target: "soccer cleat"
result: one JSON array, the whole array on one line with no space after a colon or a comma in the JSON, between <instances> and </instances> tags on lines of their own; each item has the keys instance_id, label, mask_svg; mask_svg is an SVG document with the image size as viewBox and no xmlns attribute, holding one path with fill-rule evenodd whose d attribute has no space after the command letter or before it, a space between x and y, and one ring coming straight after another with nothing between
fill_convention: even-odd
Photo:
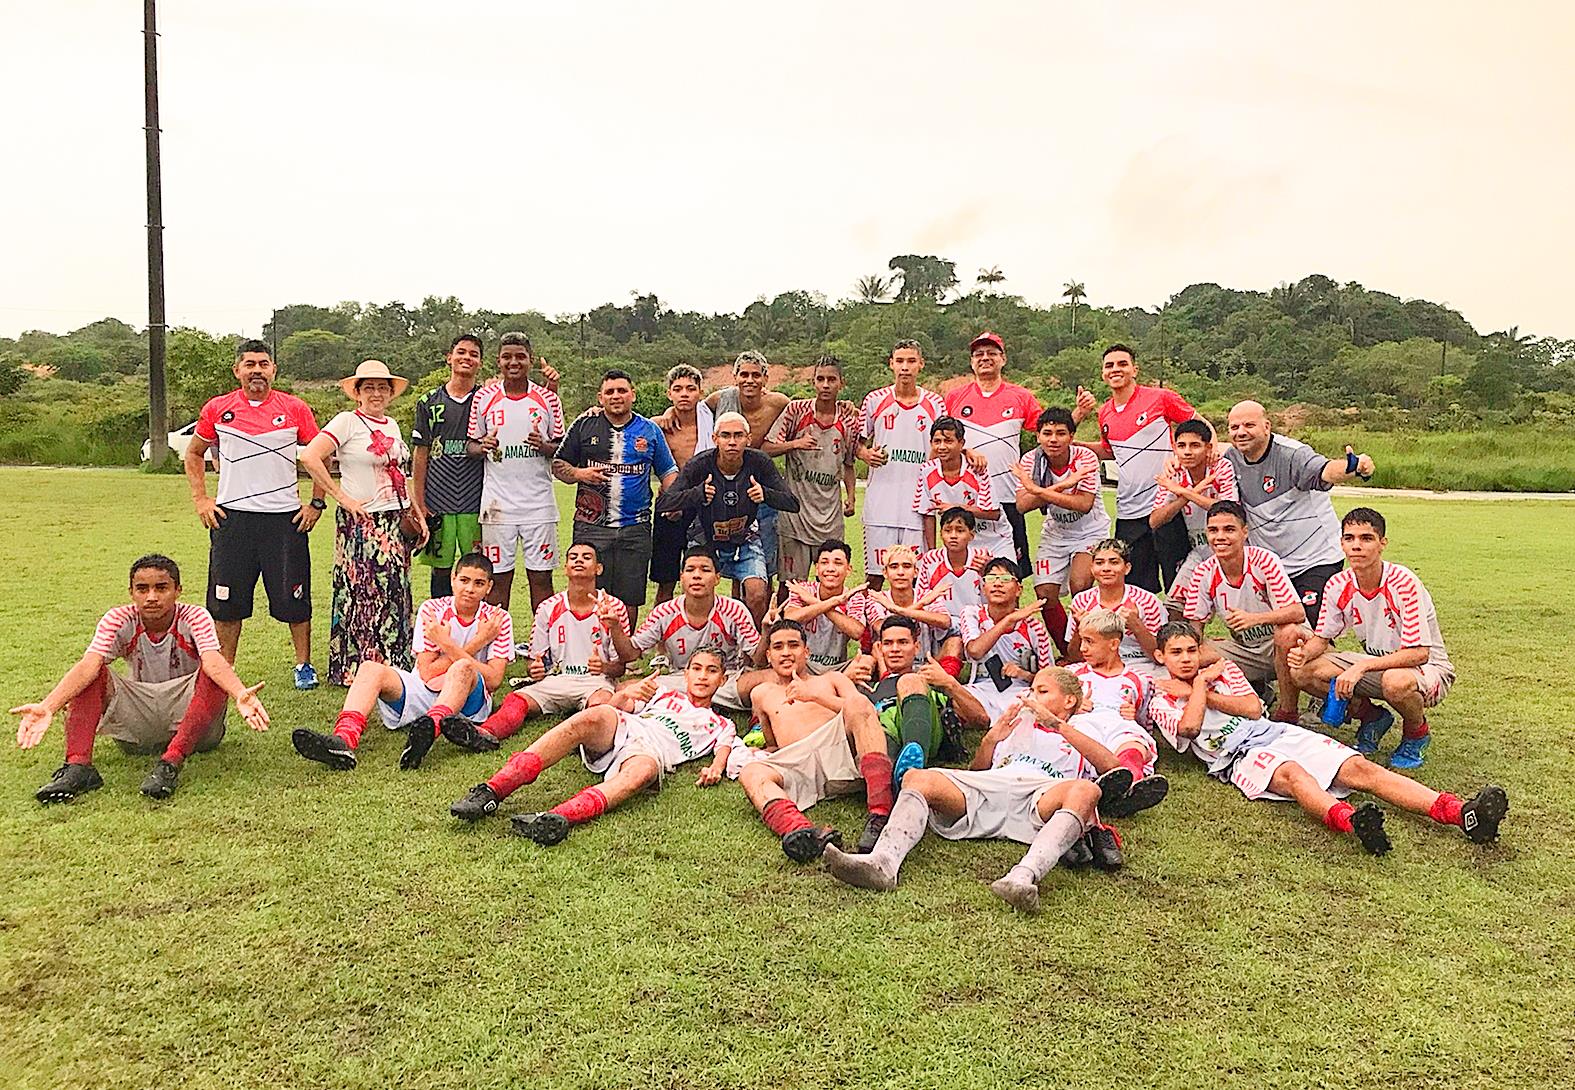
<instances>
[{"instance_id":1,"label":"soccer cleat","mask_svg":"<svg viewBox=\"0 0 1575 1090\"><path fill-rule=\"evenodd\" d=\"M1104 871L1114 871L1124 865L1124 856L1119 835L1113 827L1107 825L1097 824L1090 827L1085 838L1092 856L1093 865Z\"/></svg>"},{"instance_id":2,"label":"soccer cleat","mask_svg":"<svg viewBox=\"0 0 1575 1090\"><path fill-rule=\"evenodd\" d=\"M296 664L294 671L294 685L297 690L307 691L317 688L319 684L318 675L310 662Z\"/></svg>"},{"instance_id":3,"label":"soccer cleat","mask_svg":"<svg viewBox=\"0 0 1575 1090\"><path fill-rule=\"evenodd\" d=\"M908 771L925 768L925 754L921 745L917 742L909 742L901 749L893 766L893 790L900 793L903 778Z\"/></svg>"},{"instance_id":4,"label":"soccer cleat","mask_svg":"<svg viewBox=\"0 0 1575 1090\"><path fill-rule=\"evenodd\" d=\"M1108 805L1102 805L1100 812L1102 817L1115 818L1125 818L1157 805L1168 796L1168 781L1163 775L1150 775L1134 783L1127 794Z\"/></svg>"},{"instance_id":5,"label":"soccer cleat","mask_svg":"<svg viewBox=\"0 0 1575 1090\"><path fill-rule=\"evenodd\" d=\"M1474 843L1485 844L1497 839L1500 825L1509 810L1509 800L1504 789L1496 785L1490 785L1481 789L1474 797L1463 804L1461 811L1461 826L1468 838Z\"/></svg>"},{"instance_id":6,"label":"soccer cleat","mask_svg":"<svg viewBox=\"0 0 1575 1090\"><path fill-rule=\"evenodd\" d=\"M1094 861L1093 853L1086 836L1077 839L1067 850L1061 858L1058 865L1067 869L1081 869L1092 865Z\"/></svg>"},{"instance_id":7,"label":"soccer cleat","mask_svg":"<svg viewBox=\"0 0 1575 1090\"><path fill-rule=\"evenodd\" d=\"M152 799L167 799L175 793L180 766L160 758L154 765L140 787L141 793Z\"/></svg>"},{"instance_id":8,"label":"soccer cleat","mask_svg":"<svg viewBox=\"0 0 1575 1090\"><path fill-rule=\"evenodd\" d=\"M437 726L430 716L424 715L412 721L407 727L406 742L399 760L399 769L404 770L417 770L434 743L437 731Z\"/></svg>"},{"instance_id":9,"label":"soccer cleat","mask_svg":"<svg viewBox=\"0 0 1575 1090\"><path fill-rule=\"evenodd\" d=\"M1037 915L1040 911L1039 891L1037 885L1027 880L1016 877L1014 871L1009 873L991 884L990 890L1014 908L1030 915Z\"/></svg>"},{"instance_id":10,"label":"soccer cleat","mask_svg":"<svg viewBox=\"0 0 1575 1090\"><path fill-rule=\"evenodd\" d=\"M866 854L873 851L879 837L889 820L889 815L868 813L865 824L858 842L854 850L855 854Z\"/></svg>"},{"instance_id":11,"label":"soccer cleat","mask_svg":"<svg viewBox=\"0 0 1575 1090\"><path fill-rule=\"evenodd\" d=\"M1133 784L1133 775L1130 769L1123 766L1118 766L1097 777L1095 781L1101 792L1099 805L1102 809L1125 797L1131 791Z\"/></svg>"},{"instance_id":12,"label":"soccer cleat","mask_svg":"<svg viewBox=\"0 0 1575 1090\"><path fill-rule=\"evenodd\" d=\"M37 790L35 797L38 802L46 804L68 802L81 795L103 786L103 781L93 764L68 763L57 769L50 781Z\"/></svg>"},{"instance_id":13,"label":"soccer cleat","mask_svg":"<svg viewBox=\"0 0 1575 1090\"><path fill-rule=\"evenodd\" d=\"M812 826L789 832L783 836L781 841L782 849L789 858L798 863L807 863L821 857L826 846L831 845L841 846L842 840L840 832L833 828Z\"/></svg>"},{"instance_id":14,"label":"soccer cleat","mask_svg":"<svg viewBox=\"0 0 1575 1090\"><path fill-rule=\"evenodd\" d=\"M897 889L897 877L868 856L844 852L834 844L828 844L823 847L823 857L832 875L846 884L859 888L882 892L888 892Z\"/></svg>"},{"instance_id":15,"label":"soccer cleat","mask_svg":"<svg viewBox=\"0 0 1575 1090\"><path fill-rule=\"evenodd\" d=\"M475 821L495 813L499 807L500 801L494 791L484 782L473 786L463 797L451 804L450 809L451 815L467 821Z\"/></svg>"},{"instance_id":16,"label":"soccer cleat","mask_svg":"<svg viewBox=\"0 0 1575 1090\"><path fill-rule=\"evenodd\" d=\"M568 819L560 814L547 812L514 815L510 820L511 829L514 833L527 838L544 847L549 847L560 843L567 837L570 827Z\"/></svg>"},{"instance_id":17,"label":"soccer cleat","mask_svg":"<svg viewBox=\"0 0 1575 1090\"><path fill-rule=\"evenodd\" d=\"M1363 755L1370 755L1378 751L1380 740L1394 724L1394 714L1387 709L1379 709L1379 714L1371 720L1358 723L1354 748Z\"/></svg>"},{"instance_id":18,"label":"soccer cleat","mask_svg":"<svg viewBox=\"0 0 1575 1090\"><path fill-rule=\"evenodd\" d=\"M342 738L337 735L319 733L303 728L292 731L292 743L298 754L307 759L323 764L336 771L348 771L356 768L357 758L355 750Z\"/></svg>"},{"instance_id":19,"label":"soccer cleat","mask_svg":"<svg viewBox=\"0 0 1575 1090\"><path fill-rule=\"evenodd\" d=\"M1384 813L1378 806L1372 803L1366 803L1354 810L1351 819L1354 833L1364 848L1374 855L1382 856L1391 850L1392 845L1384 829Z\"/></svg>"},{"instance_id":20,"label":"soccer cleat","mask_svg":"<svg viewBox=\"0 0 1575 1090\"><path fill-rule=\"evenodd\" d=\"M443 718L439 729L446 739L463 750L474 753L494 751L500 747L499 741L472 721L460 715L452 715Z\"/></svg>"},{"instance_id":21,"label":"soccer cleat","mask_svg":"<svg viewBox=\"0 0 1575 1090\"><path fill-rule=\"evenodd\" d=\"M1392 754L1389 762L1391 769L1414 770L1422 766L1426 748L1430 745L1431 735L1427 734L1418 737L1404 738L1396 747Z\"/></svg>"}]
</instances>

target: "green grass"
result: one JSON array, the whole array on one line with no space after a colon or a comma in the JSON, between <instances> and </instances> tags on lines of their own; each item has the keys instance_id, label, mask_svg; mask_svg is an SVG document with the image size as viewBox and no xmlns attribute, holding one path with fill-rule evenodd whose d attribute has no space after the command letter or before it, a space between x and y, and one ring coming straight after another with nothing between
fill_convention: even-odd
<instances>
[{"instance_id":1,"label":"green grass","mask_svg":"<svg viewBox=\"0 0 1575 1090\"><path fill-rule=\"evenodd\" d=\"M1496 779L1514 799L1502 844L1481 849L1424 821L1393 815L1394 854L1377 861L1284 804L1253 804L1170 755L1171 800L1126 825L1130 863L1119 875L1051 872L1039 919L1015 917L985 889L1021 852L1012 843L925 841L910 858L897 893L868 895L787 861L734 784L701 792L687 773L548 850L508 836L501 819L461 829L445 807L499 762L439 746L420 773L397 772L397 737L373 729L357 772L335 776L294 756L288 729L328 723L340 693L291 690L285 629L265 620L248 625L238 666L246 679L264 678L275 729L258 736L235 724L220 751L191 759L173 800L153 805L136 792L148 762L99 747L106 788L69 806L40 808L30 795L59 762L59 722L38 750L0 757L0 1085L34 1087L791 1087L1203 1086L1474 1087L1568 1085L1575 1074L1575 994L1566 963L1575 942L1575 807L1571 806L1575 670L1567 656L1574 615L1567 553L1575 506L1385 501L1394 558L1415 568L1432 588L1461 678L1440 712L1425 779L1460 793ZM84 647L99 612L122 599L128 559L157 548L184 562L189 600L201 600L206 546L179 481L122 471L0 469L0 518L14 566L0 593L1 708L40 697ZM507 804L511 811L553 803L592 780L578 764L562 764ZM327 618L329 525L315 534L319 617ZM839 801L814 812L854 834L862 809Z\"/></svg>"},{"instance_id":2,"label":"green grass","mask_svg":"<svg viewBox=\"0 0 1575 1090\"><path fill-rule=\"evenodd\" d=\"M1348 442L1375 459L1376 469L1372 485L1384 487L1469 491L1542 492L1575 492L1575 432L1522 424L1470 432L1454 431L1410 433L1307 429L1296 436L1325 454L1337 454Z\"/></svg>"}]
</instances>

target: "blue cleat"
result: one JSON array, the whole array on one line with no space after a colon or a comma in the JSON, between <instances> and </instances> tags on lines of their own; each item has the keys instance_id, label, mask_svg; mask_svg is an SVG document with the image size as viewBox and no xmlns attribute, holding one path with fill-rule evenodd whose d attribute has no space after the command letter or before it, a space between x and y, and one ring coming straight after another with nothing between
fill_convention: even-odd
<instances>
[{"instance_id":1,"label":"blue cleat","mask_svg":"<svg viewBox=\"0 0 1575 1090\"><path fill-rule=\"evenodd\" d=\"M1413 770L1421 767L1424 759L1424 752L1430 743L1431 734L1403 739L1391 756L1389 764L1392 769Z\"/></svg>"},{"instance_id":2,"label":"blue cleat","mask_svg":"<svg viewBox=\"0 0 1575 1090\"><path fill-rule=\"evenodd\" d=\"M297 664L294 671L294 685L296 689L305 691L317 688L319 683L318 675L310 662Z\"/></svg>"},{"instance_id":3,"label":"blue cleat","mask_svg":"<svg viewBox=\"0 0 1575 1090\"><path fill-rule=\"evenodd\" d=\"M1377 752L1382 738L1394 725L1394 715L1389 709L1380 709L1380 714L1369 722L1358 722L1354 747L1359 754L1370 755Z\"/></svg>"},{"instance_id":4,"label":"blue cleat","mask_svg":"<svg viewBox=\"0 0 1575 1090\"><path fill-rule=\"evenodd\" d=\"M900 751L893 767L893 791L900 793L903 779L907 772L925 767L926 759L922 746L916 742L909 742Z\"/></svg>"}]
</instances>

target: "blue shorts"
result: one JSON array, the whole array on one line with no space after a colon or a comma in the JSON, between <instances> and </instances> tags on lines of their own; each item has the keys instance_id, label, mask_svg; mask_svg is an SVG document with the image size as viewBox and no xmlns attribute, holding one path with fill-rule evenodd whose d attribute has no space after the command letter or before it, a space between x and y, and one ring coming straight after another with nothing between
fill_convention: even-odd
<instances>
[{"instance_id":1,"label":"blue shorts","mask_svg":"<svg viewBox=\"0 0 1575 1090\"><path fill-rule=\"evenodd\" d=\"M763 555L765 572L759 578L768 578L776 575L778 568L778 510L762 504L757 510L757 522L759 534L759 542Z\"/></svg>"},{"instance_id":2,"label":"blue shorts","mask_svg":"<svg viewBox=\"0 0 1575 1090\"><path fill-rule=\"evenodd\" d=\"M734 547L715 547L719 576L736 580L756 579L765 580L768 576L768 568L762 542L757 540Z\"/></svg>"},{"instance_id":3,"label":"blue shorts","mask_svg":"<svg viewBox=\"0 0 1575 1090\"><path fill-rule=\"evenodd\" d=\"M399 729L428 712L437 702L438 692L429 688L415 671L398 671L403 682L403 692L397 700L389 702L378 699L378 709L388 729ZM490 698L479 675L465 705L455 713L473 721L483 720L490 710Z\"/></svg>"}]
</instances>

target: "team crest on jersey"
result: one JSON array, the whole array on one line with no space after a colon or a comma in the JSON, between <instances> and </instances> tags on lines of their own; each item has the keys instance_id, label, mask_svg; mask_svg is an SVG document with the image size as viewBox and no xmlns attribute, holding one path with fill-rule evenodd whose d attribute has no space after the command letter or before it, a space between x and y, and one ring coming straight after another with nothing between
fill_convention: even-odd
<instances>
[{"instance_id":1,"label":"team crest on jersey","mask_svg":"<svg viewBox=\"0 0 1575 1090\"><path fill-rule=\"evenodd\" d=\"M220 421L224 423L231 423L235 418L235 412L227 410L221 414Z\"/></svg>"},{"instance_id":2,"label":"team crest on jersey","mask_svg":"<svg viewBox=\"0 0 1575 1090\"><path fill-rule=\"evenodd\" d=\"M1002 416L1008 418L1013 416L1015 410L1011 407L1007 407L1002 412Z\"/></svg>"},{"instance_id":3,"label":"team crest on jersey","mask_svg":"<svg viewBox=\"0 0 1575 1090\"><path fill-rule=\"evenodd\" d=\"M649 447L649 440L643 437L635 438L634 445L636 452L644 453L648 451Z\"/></svg>"},{"instance_id":4,"label":"team crest on jersey","mask_svg":"<svg viewBox=\"0 0 1575 1090\"><path fill-rule=\"evenodd\" d=\"M1273 494L1276 484L1275 477L1270 474L1265 474L1263 478L1263 489L1266 494Z\"/></svg>"},{"instance_id":5,"label":"team crest on jersey","mask_svg":"<svg viewBox=\"0 0 1575 1090\"><path fill-rule=\"evenodd\" d=\"M271 420L271 424L276 427L282 427L286 421L286 416L283 414L278 414Z\"/></svg>"},{"instance_id":6,"label":"team crest on jersey","mask_svg":"<svg viewBox=\"0 0 1575 1090\"><path fill-rule=\"evenodd\" d=\"M1136 419L1136 423L1140 428L1147 423L1147 412L1141 412Z\"/></svg>"},{"instance_id":7,"label":"team crest on jersey","mask_svg":"<svg viewBox=\"0 0 1575 1090\"><path fill-rule=\"evenodd\" d=\"M968 417L972 415L973 409L972 405L966 405L961 408L961 415L964 417ZM1008 409L1007 415L1010 414Z\"/></svg>"}]
</instances>

